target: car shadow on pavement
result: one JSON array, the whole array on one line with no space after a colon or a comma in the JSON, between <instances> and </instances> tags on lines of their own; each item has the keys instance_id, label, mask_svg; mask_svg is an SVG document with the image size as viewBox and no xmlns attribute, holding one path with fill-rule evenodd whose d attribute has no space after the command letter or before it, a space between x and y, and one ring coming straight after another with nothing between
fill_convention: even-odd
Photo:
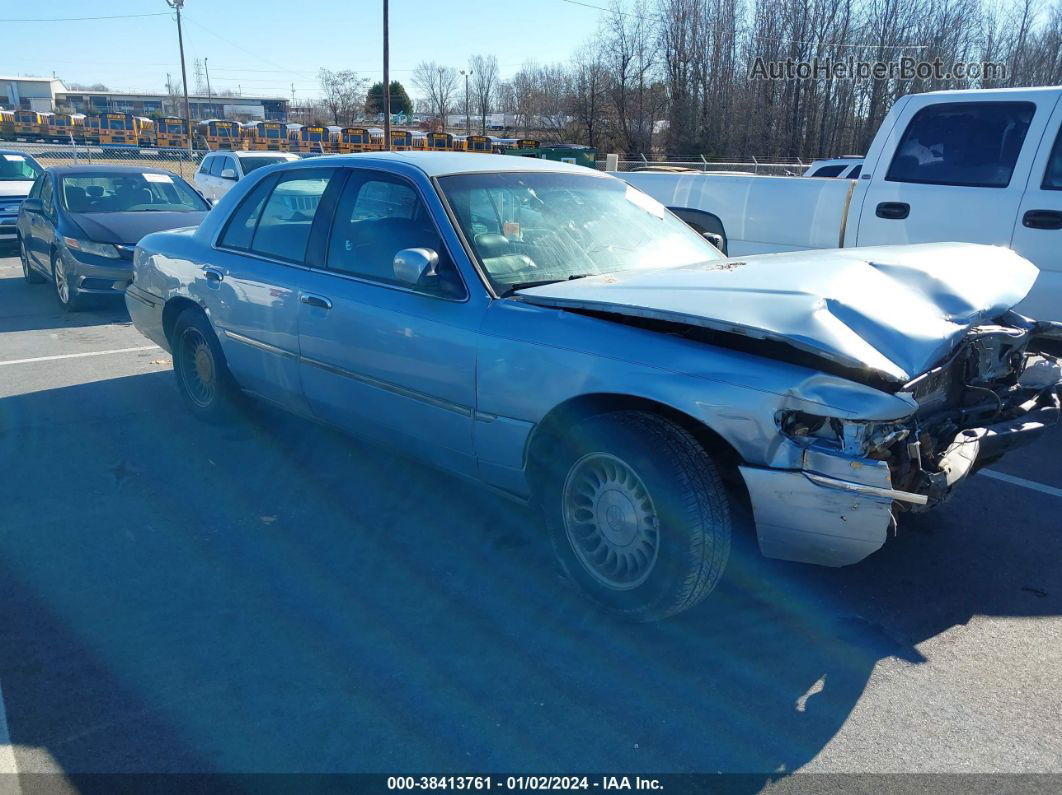
<instances>
[{"instance_id":1,"label":"car shadow on pavement","mask_svg":"<svg viewBox=\"0 0 1062 795\"><path fill-rule=\"evenodd\" d=\"M918 643L978 614L1045 615L1057 611L1057 599L1038 598L1014 585L1057 570L1059 540L1045 553L1017 535L952 525L948 510L907 523L914 527L859 566L833 570L762 560L746 537L738 541L726 579L704 604L674 619L654 624L624 624L592 610L557 574L537 522L527 510L446 475L272 409L256 408L236 427L201 425L182 410L169 372L119 378L0 400L0 459L10 463L0 486L1 681L19 768L28 773L48 758L64 772L603 772L746 772L750 791L809 762L837 732L859 700L876 663L889 656L919 665Z\"/></svg>"},{"instance_id":2,"label":"car shadow on pavement","mask_svg":"<svg viewBox=\"0 0 1062 795\"><path fill-rule=\"evenodd\" d=\"M5 314L0 314L0 333L36 330L81 327L120 323L129 324L129 316L121 296L90 296L84 311L73 313L65 311L58 303L54 286L48 283L29 285L19 273L17 277L0 278L0 306L9 308Z\"/></svg>"}]
</instances>

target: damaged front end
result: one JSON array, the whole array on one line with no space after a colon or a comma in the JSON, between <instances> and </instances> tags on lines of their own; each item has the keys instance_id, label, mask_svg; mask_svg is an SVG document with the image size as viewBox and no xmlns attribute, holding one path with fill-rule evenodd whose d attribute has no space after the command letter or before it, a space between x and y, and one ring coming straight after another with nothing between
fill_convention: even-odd
<instances>
[{"instance_id":1,"label":"damaged front end","mask_svg":"<svg viewBox=\"0 0 1062 795\"><path fill-rule=\"evenodd\" d=\"M908 417L889 422L865 422L818 416L796 411L781 411L777 418L782 435L804 448L801 475L822 490L850 496L840 501L842 526L850 524L855 513L859 523L879 524L886 506L892 523L897 512L927 510L947 500L961 481L1010 450L1034 440L1059 419L1062 378L1062 324L1032 321L1011 311L996 324L975 326L944 362L904 384L896 393L913 399L918 408ZM873 537L865 537L862 548L841 544L799 555L797 559L837 566L873 552ZM784 547L771 551L772 538L768 527L765 555L793 558ZM816 531L831 534L828 528L820 527Z\"/></svg>"}]
</instances>

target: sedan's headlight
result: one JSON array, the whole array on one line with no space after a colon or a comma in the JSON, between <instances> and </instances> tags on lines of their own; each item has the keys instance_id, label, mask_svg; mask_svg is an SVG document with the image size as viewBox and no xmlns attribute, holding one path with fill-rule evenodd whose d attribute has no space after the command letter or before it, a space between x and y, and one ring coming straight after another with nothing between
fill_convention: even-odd
<instances>
[{"instance_id":1,"label":"sedan's headlight","mask_svg":"<svg viewBox=\"0 0 1062 795\"><path fill-rule=\"evenodd\" d=\"M848 455L878 457L894 444L906 438L910 433L910 428L898 422L876 422L847 420L813 415L798 411L781 411L777 417L779 429L783 435L803 446L807 446L816 442L835 447Z\"/></svg>"},{"instance_id":2,"label":"sedan's headlight","mask_svg":"<svg viewBox=\"0 0 1062 795\"><path fill-rule=\"evenodd\" d=\"M109 258L119 258L119 253L117 249L113 244L90 241L67 237L64 237L63 240L67 247L73 250L82 252L93 255Z\"/></svg>"}]
</instances>

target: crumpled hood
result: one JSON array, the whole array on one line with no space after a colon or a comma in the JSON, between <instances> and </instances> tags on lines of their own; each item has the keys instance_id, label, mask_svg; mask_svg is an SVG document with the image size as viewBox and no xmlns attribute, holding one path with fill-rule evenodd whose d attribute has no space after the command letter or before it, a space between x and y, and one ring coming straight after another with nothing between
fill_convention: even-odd
<instances>
[{"instance_id":1,"label":"crumpled hood","mask_svg":"<svg viewBox=\"0 0 1062 795\"><path fill-rule=\"evenodd\" d=\"M903 383L938 364L954 348L971 327L999 317L1027 295L1039 272L1032 263L1006 248L972 244L940 243L795 252L728 259L675 268L637 271L585 278L519 290L516 294L529 303L561 308L590 310L685 323L754 338L781 342L851 368L868 369L891 382Z\"/></svg>"},{"instance_id":2,"label":"crumpled hood","mask_svg":"<svg viewBox=\"0 0 1062 795\"><path fill-rule=\"evenodd\" d=\"M92 240L133 246L147 234L189 226L196 226L207 216L205 212L123 212L101 213L71 213L70 217L85 233Z\"/></svg>"}]
</instances>

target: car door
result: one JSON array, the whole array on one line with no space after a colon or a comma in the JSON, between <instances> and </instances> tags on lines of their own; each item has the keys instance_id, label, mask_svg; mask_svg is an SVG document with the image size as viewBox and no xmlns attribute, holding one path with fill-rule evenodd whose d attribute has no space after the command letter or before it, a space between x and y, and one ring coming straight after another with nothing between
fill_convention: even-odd
<instances>
[{"instance_id":1,"label":"car door","mask_svg":"<svg viewBox=\"0 0 1062 795\"><path fill-rule=\"evenodd\" d=\"M1015 219L1012 247L1040 268L1038 279L1028 297L1017 306L1018 311L1035 318L1062 321L1062 100L1060 100L1029 175L1027 186Z\"/></svg>"},{"instance_id":2,"label":"car door","mask_svg":"<svg viewBox=\"0 0 1062 795\"><path fill-rule=\"evenodd\" d=\"M436 197L429 199L415 184L399 176L367 169L351 170L337 199L332 225L301 295L299 324L301 380L308 404L315 416L361 435L372 436L459 473L473 474L472 425L475 403L476 346L486 299L472 300L439 229L447 229L451 243L457 240ZM396 252L411 247L429 248L439 253L437 275L413 286L405 286L394 277L393 262Z\"/></svg>"},{"instance_id":3,"label":"car door","mask_svg":"<svg viewBox=\"0 0 1062 795\"><path fill-rule=\"evenodd\" d=\"M30 251L35 260L46 270L51 274L51 251L55 241L55 231L57 216L54 175L45 174L40 194L42 209L41 213L31 213L30 218L32 247Z\"/></svg>"},{"instance_id":4,"label":"car door","mask_svg":"<svg viewBox=\"0 0 1062 795\"><path fill-rule=\"evenodd\" d=\"M212 185L210 181L210 168L216 156L208 155L201 161L199 168L196 172L194 178L194 182L196 186L203 194L207 198L213 200L217 198L212 191Z\"/></svg>"},{"instance_id":5,"label":"car door","mask_svg":"<svg viewBox=\"0 0 1062 795\"><path fill-rule=\"evenodd\" d=\"M861 176L870 182L863 197L858 225L857 245L869 245L961 241L1009 246L1015 217L1025 186L1025 179L1051 110L1044 105L1056 97L1029 91L1023 99L978 97L967 101L943 102L929 94L910 99L893 129L885 134L881 152L892 152L891 159L878 161L873 173Z\"/></svg>"},{"instance_id":6,"label":"car door","mask_svg":"<svg viewBox=\"0 0 1062 795\"><path fill-rule=\"evenodd\" d=\"M222 196L235 185L239 178L239 174L236 163L236 159L230 155L217 156L220 164L217 168L218 172L216 178L217 182L218 198ZM212 165L212 178L214 169Z\"/></svg>"},{"instance_id":7,"label":"car door","mask_svg":"<svg viewBox=\"0 0 1062 795\"><path fill-rule=\"evenodd\" d=\"M328 168L307 168L284 171L261 179L240 201L219 233L212 257L196 284L198 296L207 309L225 353L229 367L240 386L295 411L306 414L297 364L299 351L298 330L301 291L307 272L305 256L317 209L335 170Z\"/></svg>"}]
</instances>

